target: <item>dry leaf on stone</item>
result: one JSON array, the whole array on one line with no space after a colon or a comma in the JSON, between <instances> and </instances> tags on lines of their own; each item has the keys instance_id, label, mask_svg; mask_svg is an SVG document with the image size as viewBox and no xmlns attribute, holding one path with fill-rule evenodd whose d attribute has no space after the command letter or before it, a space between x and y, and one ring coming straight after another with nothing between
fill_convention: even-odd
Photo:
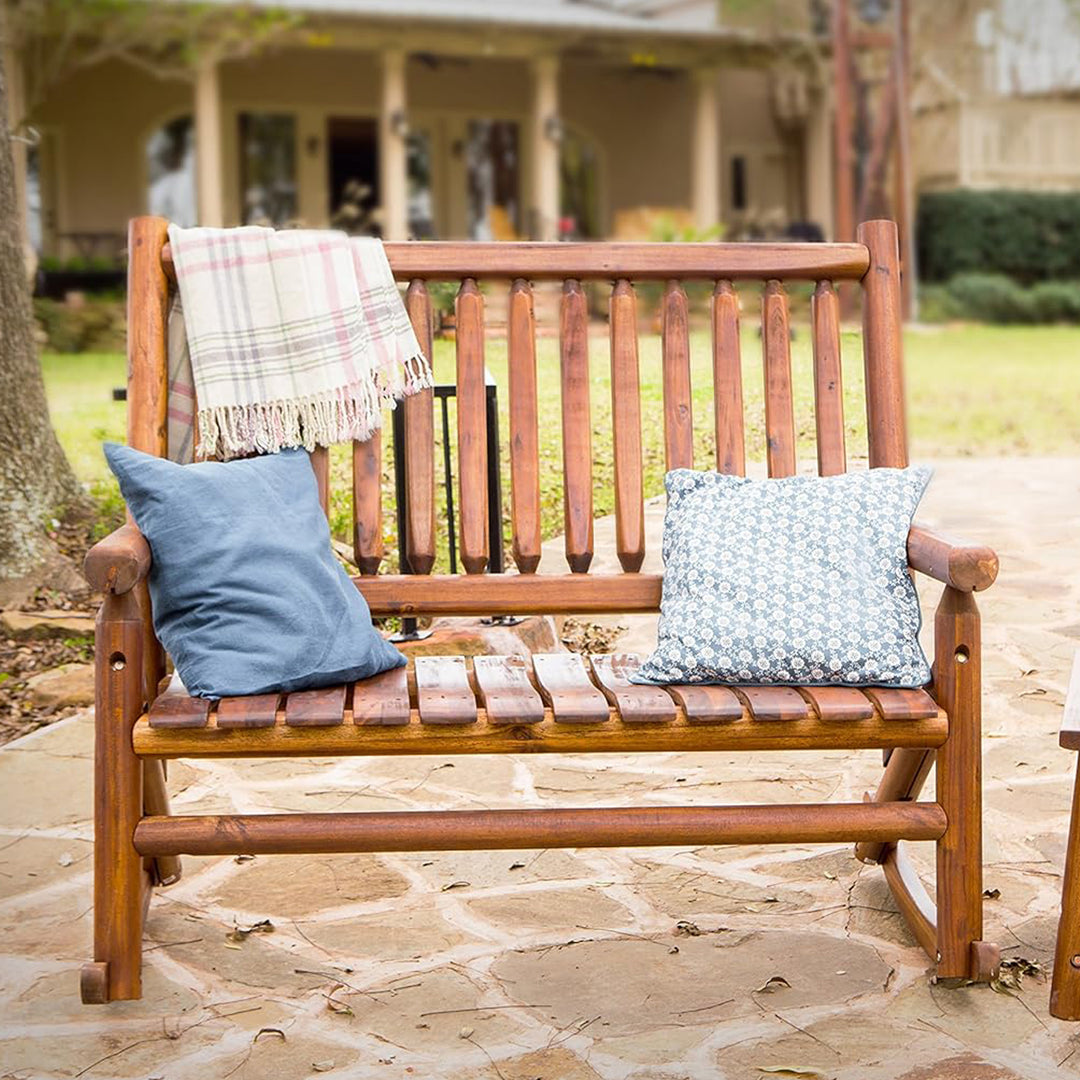
<instances>
[{"instance_id":1,"label":"dry leaf on stone","mask_svg":"<svg viewBox=\"0 0 1080 1080\"><path fill-rule=\"evenodd\" d=\"M253 861L256 857L251 854L239 854L233 858L234 863L241 864L246 862Z\"/></svg>"},{"instance_id":2,"label":"dry leaf on stone","mask_svg":"<svg viewBox=\"0 0 1080 1080\"><path fill-rule=\"evenodd\" d=\"M756 994L774 993L781 988L790 988L790 984L783 976L777 975L773 975L767 979L765 983L752 993Z\"/></svg>"},{"instance_id":3,"label":"dry leaf on stone","mask_svg":"<svg viewBox=\"0 0 1080 1080\"><path fill-rule=\"evenodd\" d=\"M272 933L275 929L274 924L268 919L263 919L249 926L244 926L236 925L226 936L228 941L240 943L244 942L248 936L254 933Z\"/></svg>"},{"instance_id":4,"label":"dry leaf on stone","mask_svg":"<svg viewBox=\"0 0 1080 1080\"><path fill-rule=\"evenodd\" d=\"M694 923L686 920L681 920L676 923L674 932L676 936L701 936L702 932L700 928Z\"/></svg>"},{"instance_id":5,"label":"dry leaf on stone","mask_svg":"<svg viewBox=\"0 0 1080 1080\"><path fill-rule=\"evenodd\" d=\"M1001 894L1000 889L996 888L988 888L983 891L982 896L987 899L995 900L1000 898Z\"/></svg>"},{"instance_id":6,"label":"dry leaf on stone","mask_svg":"<svg viewBox=\"0 0 1080 1080\"><path fill-rule=\"evenodd\" d=\"M823 1076L823 1074L814 1069L791 1066L755 1066L759 1072L781 1076L818 1078Z\"/></svg>"},{"instance_id":7,"label":"dry leaf on stone","mask_svg":"<svg viewBox=\"0 0 1080 1080\"><path fill-rule=\"evenodd\" d=\"M470 1027L462 1027L459 1032L459 1038L466 1040L471 1038L474 1032L474 1028Z\"/></svg>"},{"instance_id":8,"label":"dry leaf on stone","mask_svg":"<svg viewBox=\"0 0 1080 1080\"><path fill-rule=\"evenodd\" d=\"M1015 992L1022 990L1023 976L1042 977L1044 973L1041 963L1022 957L1008 957L1001 960L998 976L990 981L990 988L998 993L1015 996Z\"/></svg>"},{"instance_id":9,"label":"dry leaf on stone","mask_svg":"<svg viewBox=\"0 0 1080 1080\"><path fill-rule=\"evenodd\" d=\"M345 989L345 984L337 983L326 993L327 1006L330 1011L338 1015L351 1016L355 1015L353 1009L347 1003L337 1000L333 995L340 990Z\"/></svg>"},{"instance_id":10,"label":"dry leaf on stone","mask_svg":"<svg viewBox=\"0 0 1080 1080\"><path fill-rule=\"evenodd\" d=\"M316 1072L328 1072L334 1069L336 1063L331 1059L321 1061L313 1062L311 1067Z\"/></svg>"},{"instance_id":11,"label":"dry leaf on stone","mask_svg":"<svg viewBox=\"0 0 1080 1080\"><path fill-rule=\"evenodd\" d=\"M282 1029L274 1027L263 1027L257 1032L252 1041L254 1043L258 1041L263 1035L274 1036L278 1037L283 1041L287 1041L285 1033Z\"/></svg>"},{"instance_id":12,"label":"dry leaf on stone","mask_svg":"<svg viewBox=\"0 0 1080 1080\"><path fill-rule=\"evenodd\" d=\"M463 880L459 880L443 885L440 891L444 892L459 888L469 887L471 883Z\"/></svg>"}]
</instances>

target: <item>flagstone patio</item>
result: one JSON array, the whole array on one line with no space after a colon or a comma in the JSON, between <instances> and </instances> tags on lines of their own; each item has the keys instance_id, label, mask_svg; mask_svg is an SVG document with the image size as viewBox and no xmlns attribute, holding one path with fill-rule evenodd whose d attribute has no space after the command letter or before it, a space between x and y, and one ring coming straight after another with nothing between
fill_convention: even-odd
<instances>
[{"instance_id":1,"label":"flagstone patio","mask_svg":"<svg viewBox=\"0 0 1080 1080\"><path fill-rule=\"evenodd\" d=\"M24 737L0 750L0 1077L186 1078L438 1077L450 1080L737 1079L787 1075L859 1080L1027 1080L1080 1075L1080 1029L1048 1018L1048 984L1030 975L1019 992L937 986L896 911L879 870L856 863L849 848L713 848L186 859L184 880L156 896L149 916L143 1001L85 1008L78 998L78 965L90 955L92 718L86 713ZM920 517L937 527L995 545L1001 557L1000 581L981 601L984 623L987 934L1010 956L1048 964L1053 944L1073 759L1055 744L1069 662L1080 641L1080 459L941 461ZM699 755L172 763L169 779L177 812L428 808L858 799L876 781L880 754ZM636 618L619 647L647 651L655 622ZM613 529L597 522L598 563L613 558ZM649 511L649 546L657 553L661 509ZM931 849L916 851L929 874ZM928 613L938 590L925 590Z\"/></svg>"}]
</instances>

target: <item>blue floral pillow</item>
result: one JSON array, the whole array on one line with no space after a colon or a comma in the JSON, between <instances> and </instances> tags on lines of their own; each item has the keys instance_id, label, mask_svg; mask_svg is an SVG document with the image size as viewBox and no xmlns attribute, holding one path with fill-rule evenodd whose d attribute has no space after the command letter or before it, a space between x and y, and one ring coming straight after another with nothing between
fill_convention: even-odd
<instances>
[{"instance_id":1,"label":"blue floral pillow","mask_svg":"<svg viewBox=\"0 0 1080 1080\"><path fill-rule=\"evenodd\" d=\"M797 477L761 480L681 469L666 474L668 501L663 540L665 571L657 649L633 677L636 682L667 684L684 683L832 685L921 687L930 680L930 668L918 640L921 618L917 593L907 569L906 540L912 518L931 474L927 467L883 468L828 477Z\"/></svg>"}]
</instances>

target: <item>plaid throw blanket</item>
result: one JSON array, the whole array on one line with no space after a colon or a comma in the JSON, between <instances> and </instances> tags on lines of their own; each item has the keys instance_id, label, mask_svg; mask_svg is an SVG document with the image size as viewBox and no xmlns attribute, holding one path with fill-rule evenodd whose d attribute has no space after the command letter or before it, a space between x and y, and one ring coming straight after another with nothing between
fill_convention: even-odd
<instances>
[{"instance_id":1,"label":"plaid throw blanket","mask_svg":"<svg viewBox=\"0 0 1080 1080\"><path fill-rule=\"evenodd\" d=\"M198 457L220 458L367 439L381 424L383 403L432 385L431 372L408 319L380 240L354 239L339 233L301 230L180 228L171 225L169 235L179 288L169 321L168 345L169 389L168 416L169 457L182 462L193 459L192 422L198 422Z\"/></svg>"}]
</instances>

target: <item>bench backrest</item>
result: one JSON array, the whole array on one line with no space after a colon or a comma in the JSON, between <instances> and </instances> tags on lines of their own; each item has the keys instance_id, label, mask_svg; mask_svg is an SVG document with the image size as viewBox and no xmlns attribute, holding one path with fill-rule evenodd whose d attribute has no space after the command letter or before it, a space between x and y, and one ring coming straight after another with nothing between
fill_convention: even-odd
<instances>
[{"instance_id":1,"label":"bench backrest","mask_svg":"<svg viewBox=\"0 0 1080 1080\"><path fill-rule=\"evenodd\" d=\"M693 466L743 474L746 457L738 301L732 283L745 279L764 281L761 315L764 366L766 459L770 476L791 475L797 467L786 281L815 282L811 308L817 459L821 475L846 469L837 281L861 286L869 465L907 465L900 329L900 284L896 227L891 221L863 223L855 244L705 243L389 243L386 250L396 278L407 283L406 305L424 351L432 355L432 306L427 281L458 281L456 334L458 453L457 505L462 575L431 575L436 556L435 439L431 390L403 402L407 491L403 515L410 575L377 575L383 557L380 435L353 446L355 555L363 576L357 579L375 614L443 614L643 612L659 610L661 576L639 573L644 558L643 465L635 282L662 281L661 317L665 459L668 468ZM163 219L139 218L131 224L129 272L129 443L147 452L165 455L167 389L165 326L172 271ZM512 547L518 574L484 574L489 555L485 389L483 280L510 281L508 332ZM532 282L561 281L559 328L566 573L538 575L541 529L536 340ZM586 281L609 282L610 378L617 548L622 574L592 574L594 485ZM716 461L694 460L688 303L683 283L691 279L714 282L711 313ZM325 505L329 481L328 456L318 451L313 458Z\"/></svg>"}]
</instances>

